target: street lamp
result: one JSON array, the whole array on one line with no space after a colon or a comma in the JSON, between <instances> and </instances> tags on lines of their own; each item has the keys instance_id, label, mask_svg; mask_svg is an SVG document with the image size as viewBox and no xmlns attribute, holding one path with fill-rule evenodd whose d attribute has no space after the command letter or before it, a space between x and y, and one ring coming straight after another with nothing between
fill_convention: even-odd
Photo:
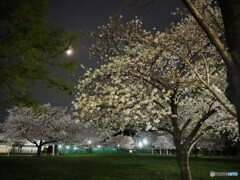
<instances>
[{"instance_id":1,"label":"street lamp","mask_svg":"<svg viewBox=\"0 0 240 180\"><path fill-rule=\"evenodd\" d=\"M138 146L138 147L142 149L144 147L142 146L147 146L148 145L148 141L145 137L143 140L139 141Z\"/></svg>"},{"instance_id":2,"label":"street lamp","mask_svg":"<svg viewBox=\"0 0 240 180\"><path fill-rule=\"evenodd\" d=\"M91 144L92 144L91 140L88 140L89 148L89 153L91 153Z\"/></svg>"},{"instance_id":3,"label":"street lamp","mask_svg":"<svg viewBox=\"0 0 240 180\"><path fill-rule=\"evenodd\" d=\"M58 145L58 147L60 150L60 155L62 155L62 145Z\"/></svg>"},{"instance_id":4,"label":"street lamp","mask_svg":"<svg viewBox=\"0 0 240 180\"><path fill-rule=\"evenodd\" d=\"M142 142L143 142L144 145L147 145L148 143L147 139L145 137Z\"/></svg>"},{"instance_id":5,"label":"street lamp","mask_svg":"<svg viewBox=\"0 0 240 180\"><path fill-rule=\"evenodd\" d=\"M142 148L143 147L143 143L141 142L138 143L139 148Z\"/></svg>"}]
</instances>

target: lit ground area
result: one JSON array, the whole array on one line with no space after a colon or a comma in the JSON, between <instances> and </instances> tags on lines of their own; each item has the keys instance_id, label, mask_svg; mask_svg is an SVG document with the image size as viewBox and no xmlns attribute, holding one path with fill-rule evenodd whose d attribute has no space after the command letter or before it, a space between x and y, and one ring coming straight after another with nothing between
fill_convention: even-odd
<instances>
[{"instance_id":1,"label":"lit ground area","mask_svg":"<svg viewBox=\"0 0 240 180\"><path fill-rule=\"evenodd\" d=\"M83 155L66 155L54 157L44 157L38 158L34 156L8 156L0 156L0 179L3 180L17 179L30 180L38 179L45 180L50 179L54 180L65 179L72 179L76 180L80 179L94 179L98 180L103 179L158 179L167 179L165 180L179 179L179 173L175 157L154 155L128 154L87 154ZM220 172L229 172L234 171L240 173L240 160L235 159L217 158L191 158L190 161L193 179L212 179L209 175L211 171ZM231 177L231 179L238 179L239 177ZM227 178L221 177L221 179L229 179L229 177Z\"/></svg>"}]
</instances>

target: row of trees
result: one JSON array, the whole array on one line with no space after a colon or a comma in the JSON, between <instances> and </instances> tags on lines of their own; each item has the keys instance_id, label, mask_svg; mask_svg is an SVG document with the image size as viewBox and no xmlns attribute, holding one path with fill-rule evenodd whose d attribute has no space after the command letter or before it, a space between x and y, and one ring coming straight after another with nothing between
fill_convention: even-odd
<instances>
[{"instance_id":1,"label":"row of trees","mask_svg":"<svg viewBox=\"0 0 240 180\"><path fill-rule=\"evenodd\" d=\"M91 137L85 138L80 134L81 130L77 120L73 121L70 116L66 114L64 109L57 107L52 107L47 104L34 111L30 108L14 108L9 110L9 115L6 121L3 125L3 134L9 145L10 144L18 145L18 151L21 152L21 148L28 142L35 144L38 149L37 154L39 157L43 146L53 144L72 144L76 147L80 147L86 149L109 147L114 147L120 150L126 150L137 149L142 150L159 149L159 153L161 154L161 150L166 150L168 155L168 150L175 150L174 143L172 137L166 134L139 133L139 134L133 137L129 136L120 135L102 138L96 137ZM214 138L212 133L210 137L206 137L209 139L200 139L195 146L193 153L197 155L197 150L218 150L223 151L225 148L225 139Z\"/></svg>"},{"instance_id":2,"label":"row of trees","mask_svg":"<svg viewBox=\"0 0 240 180\"><path fill-rule=\"evenodd\" d=\"M206 35L193 16L186 11L178 11L175 14L184 16L182 21L171 26L163 32L148 31L143 28L141 20L136 18L129 22L124 23L121 17L111 17L109 23L100 27L98 32L90 33L95 40L90 50L90 55L102 59L105 64L95 70L87 70L83 77L80 79L77 87L78 93L73 104L76 116L80 117L85 126L95 128L102 133L109 135L114 134L125 129L133 129L137 131L143 130L169 133L173 138L182 179L191 179L191 175L189 165L189 154L194 145L202 138L209 133L218 132L218 133L228 131L237 141L238 133L238 127L236 119L238 113L235 109L236 105L229 102L224 93L227 86L232 84L226 81L227 69L222 60L222 54L219 55L219 49L211 45L212 40ZM215 34L220 35L224 33L223 23L221 13L219 8L206 1L195 2L196 9L203 14L204 20Z\"/></svg>"},{"instance_id":3,"label":"row of trees","mask_svg":"<svg viewBox=\"0 0 240 180\"><path fill-rule=\"evenodd\" d=\"M37 154L39 157L41 154L41 150L44 145L55 144L73 144L78 147L90 149L94 147L99 148L104 146L109 147L114 147L118 149L130 150L135 148L140 149L156 149L163 150L176 149L172 137L166 134L145 133L143 132L139 133L133 137L130 136L118 135L110 137L91 137L85 138L81 135L82 129L78 119L73 120L72 116L68 114L66 108L49 106L51 104L46 104L35 109L27 107L15 107L8 110L9 114L5 122L1 128L3 128L3 133L5 138L8 142L19 146L19 150L27 141L35 144L38 149ZM210 133L200 140L195 144L193 152L197 155L197 150L201 149L210 150L221 150L225 149L225 140L221 138L216 137L216 134Z\"/></svg>"}]
</instances>

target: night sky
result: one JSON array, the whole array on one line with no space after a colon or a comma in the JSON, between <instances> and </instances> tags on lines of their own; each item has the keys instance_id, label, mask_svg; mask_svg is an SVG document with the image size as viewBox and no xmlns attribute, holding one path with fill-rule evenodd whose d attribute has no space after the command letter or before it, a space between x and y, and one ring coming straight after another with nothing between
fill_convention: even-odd
<instances>
[{"instance_id":1,"label":"night sky","mask_svg":"<svg viewBox=\"0 0 240 180\"><path fill-rule=\"evenodd\" d=\"M108 22L109 17L117 13L121 14L126 21L130 20L137 16L142 19L144 28L149 30L155 27L159 30L163 30L171 24L172 22L178 19L170 14L178 7L182 9L183 5L180 0L155 0L150 4L145 7L135 6L131 3L124 7L124 0L55 0L51 0L46 17L48 21L53 23L68 30L79 31L81 36L80 45L78 49L74 50L73 58L77 58L78 67L78 71L76 73L75 78L71 77L69 78L75 83L77 83L77 77L82 75L83 73L79 66L82 64L88 67L96 67L96 60L89 60L87 52L82 47L88 47L91 43L90 38L86 35L89 31L93 31L97 30L97 27L102 25ZM71 101L75 98L69 96L54 89L52 89L39 93L38 98L41 103L46 103L50 102L52 105L61 106L66 106L71 108ZM142 3L146 3L150 0L141 0Z\"/></svg>"}]
</instances>

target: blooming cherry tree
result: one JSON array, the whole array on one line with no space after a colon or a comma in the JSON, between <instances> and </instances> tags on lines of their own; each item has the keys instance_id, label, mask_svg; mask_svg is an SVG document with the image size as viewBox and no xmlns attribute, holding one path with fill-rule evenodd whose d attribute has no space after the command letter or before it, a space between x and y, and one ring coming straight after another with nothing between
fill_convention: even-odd
<instances>
[{"instance_id":1,"label":"blooming cherry tree","mask_svg":"<svg viewBox=\"0 0 240 180\"><path fill-rule=\"evenodd\" d=\"M61 142L65 140L73 137L78 131L78 127L71 117L67 112L67 108L57 107L51 106L50 104L46 104L41 106L39 106L36 110L31 107L15 107L8 110L9 114L6 119L4 125L4 129L3 127L5 138L15 140L26 140L36 145L38 149L37 154L40 157L42 146L47 144Z\"/></svg>"},{"instance_id":2,"label":"blooming cherry tree","mask_svg":"<svg viewBox=\"0 0 240 180\"><path fill-rule=\"evenodd\" d=\"M83 138L81 142L78 144L81 148L88 149L90 154L91 152L92 154L92 148L99 148L97 149L101 148L101 146L103 143L103 141L101 137L86 137L88 138Z\"/></svg>"},{"instance_id":3,"label":"blooming cherry tree","mask_svg":"<svg viewBox=\"0 0 240 180\"><path fill-rule=\"evenodd\" d=\"M176 149L178 162L181 173L183 179L191 179L188 158L189 160L189 154L193 146L203 134L210 130L233 127L231 130L233 134L237 134L236 123L234 119L235 111L224 95L224 90L226 86L225 75L225 70L221 59L213 47L208 46L209 40L198 26L191 16L186 16L181 23L172 26L164 32L157 32L153 33L142 28L142 22L137 18L127 23L123 22L121 17L116 19L110 17L110 23L99 28L99 32L92 33L92 36L96 38L96 42L90 50L91 55L105 60L105 64L95 70L87 70L83 77L80 79L77 87L78 93L73 104L75 111L75 115L79 116L87 127L92 127L108 135L113 134L126 128L138 130L155 131L163 131L169 133L173 138Z\"/></svg>"},{"instance_id":4,"label":"blooming cherry tree","mask_svg":"<svg viewBox=\"0 0 240 180\"><path fill-rule=\"evenodd\" d=\"M212 133L211 133L207 136L206 136L196 143L197 148L201 149L216 150L222 150L224 149L226 145L225 144L225 138L221 137L217 137Z\"/></svg>"},{"instance_id":5,"label":"blooming cherry tree","mask_svg":"<svg viewBox=\"0 0 240 180\"><path fill-rule=\"evenodd\" d=\"M103 144L103 141L101 137L86 137L88 138L83 138L81 142L80 141L79 146L84 147L82 148L86 148L88 149L90 147L96 147Z\"/></svg>"},{"instance_id":6,"label":"blooming cherry tree","mask_svg":"<svg viewBox=\"0 0 240 180\"><path fill-rule=\"evenodd\" d=\"M161 149L165 149L167 150L167 154L168 154L168 150L171 149L175 149L174 142L173 143L173 138L171 136L167 135L161 135L163 136L158 136L156 142L154 143L155 147L155 148L160 149L161 152Z\"/></svg>"},{"instance_id":7,"label":"blooming cherry tree","mask_svg":"<svg viewBox=\"0 0 240 180\"><path fill-rule=\"evenodd\" d=\"M105 145L115 147L119 149L133 149L135 144L133 138L129 136L119 135L118 136L114 136L109 138L108 140L107 138Z\"/></svg>"}]
</instances>

